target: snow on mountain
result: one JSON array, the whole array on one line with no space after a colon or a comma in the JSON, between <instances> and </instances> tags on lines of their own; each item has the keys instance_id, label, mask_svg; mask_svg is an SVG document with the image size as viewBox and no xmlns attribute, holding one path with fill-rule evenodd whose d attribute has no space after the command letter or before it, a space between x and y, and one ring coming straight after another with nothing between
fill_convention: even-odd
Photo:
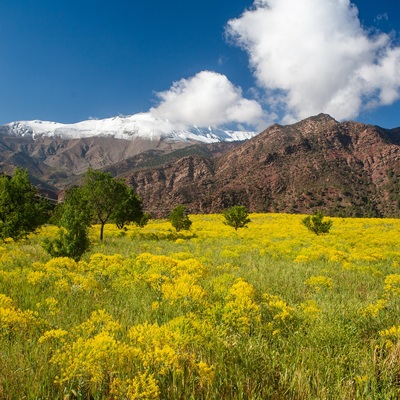
<instances>
[{"instance_id":1,"label":"snow on mountain","mask_svg":"<svg viewBox=\"0 0 400 400\"><path fill-rule=\"evenodd\" d=\"M131 140L138 138L154 140L158 140L162 138L172 142L193 140L208 143L228 141L246 140L256 135L257 132L224 130L216 128L200 128L195 126L189 127L173 124L165 119L157 118L148 113L141 113L129 116L119 116L111 118L96 120L87 120L72 124L64 124L55 122L34 120L35 121L19 121L0 126L0 133L14 136L31 137L34 139L40 136L57 137L68 139L73 139L103 136L109 136L121 139Z\"/></svg>"}]
</instances>

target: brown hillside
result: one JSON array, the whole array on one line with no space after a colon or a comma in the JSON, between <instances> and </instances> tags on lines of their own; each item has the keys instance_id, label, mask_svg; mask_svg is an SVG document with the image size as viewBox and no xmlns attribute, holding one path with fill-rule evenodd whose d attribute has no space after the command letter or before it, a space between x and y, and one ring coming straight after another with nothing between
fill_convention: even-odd
<instances>
[{"instance_id":1,"label":"brown hillside","mask_svg":"<svg viewBox=\"0 0 400 400\"><path fill-rule=\"evenodd\" d=\"M257 136L218 158L208 159L190 156L161 167L133 172L128 180L142 197L146 208L154 214L164 214L177 204L186 204L191 212L219 212L225 208L237 204L245 205L253 211L308 212L319 209L334 215L377 216L397 215L400 204L398 200L400 193L400 129L385 130L378 127L354 122L339 123L327 115L321 114L292 125L285 126L273 125Z\"/></svg>"}]
</instances>

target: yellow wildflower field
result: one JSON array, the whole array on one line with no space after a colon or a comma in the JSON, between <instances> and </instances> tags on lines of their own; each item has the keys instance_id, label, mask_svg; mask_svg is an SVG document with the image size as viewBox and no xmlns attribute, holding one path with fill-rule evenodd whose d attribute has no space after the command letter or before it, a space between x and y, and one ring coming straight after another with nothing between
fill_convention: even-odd
<instances>
[{"instance_id":1,"label":"yellow wildflower field","mask_svg":"<svg viewBox=\"0 0 400 400\"><path fill-rule=\"evenodd\" d=\"M43 240L57 235L57 228L48 225L22 242L5 241L0 248L0 399L59 399L355 399L400 397L400 219L352 219L334 218L330 234L316 236L301 225L302 215L251 214L248 228L236 230L224 224L222 215L190 215L193 224L190 231L175 232L170 223L162 220L152 220L143 228L130 226L121 231L112 225L106 225L104 242L97 242L98 226L91 229L92 248L79 262L66 258L52 258L40 247Z\"/></svg>"}]
</instances>

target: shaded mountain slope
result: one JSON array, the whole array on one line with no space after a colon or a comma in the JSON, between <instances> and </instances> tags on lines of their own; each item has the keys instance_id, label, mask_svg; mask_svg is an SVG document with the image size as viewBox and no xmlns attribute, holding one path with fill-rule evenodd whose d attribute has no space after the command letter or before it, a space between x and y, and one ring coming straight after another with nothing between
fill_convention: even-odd
<instances>
[{"instance_id":1,"label":"shaded mountain slope","mask_svg":"<svg viewBox=\"0 0 400 400\"><path fill-rule=\"evenodd\" d=\"M115 165L123 161L147 152L151 152L159 154L166 154L185 147L193 145L194 142L188 141L171 142L163 139L152 140L137 138L131 140L119 139L103 136L97 137L70 139L64 139L57 137L48 137L44 136L35 138L28 137L0 135L0 171L10 174L16 166L28 169L30 176L51 186L56 190L64 188L79 178L88 168L101 169Z\"/></svg>"}]
</instances>

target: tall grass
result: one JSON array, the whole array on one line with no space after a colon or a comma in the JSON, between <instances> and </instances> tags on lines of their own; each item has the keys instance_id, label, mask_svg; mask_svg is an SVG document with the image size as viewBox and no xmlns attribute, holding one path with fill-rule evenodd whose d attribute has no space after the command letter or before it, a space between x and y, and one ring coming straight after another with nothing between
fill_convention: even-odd
<instances>
[{"instance_id":1,"label":"tall grass","mask_svg":"<svg viewBox=\"0 0 400 400\"><path fill-rule=\"evenodd\" d=\"M392 219L335 219L330 234L322 236L311 235L300 223L302 216L265 214L253 214L248 228L236 231L224 225L220 215L192 216L192 230L176 233L167 221L151 221L145 228L131 227L121 232L111 225L106 226L104 243L97 242L98 226L91 231L93 246L80 263L64 258L52 259L42 250L41 241L56 234L56 228L49 226L20 243L9 241L0 247L0 399L11 399L120 399L394 399L400 397L400 235L400 221Z\"/></svg>"}]
</instances>

